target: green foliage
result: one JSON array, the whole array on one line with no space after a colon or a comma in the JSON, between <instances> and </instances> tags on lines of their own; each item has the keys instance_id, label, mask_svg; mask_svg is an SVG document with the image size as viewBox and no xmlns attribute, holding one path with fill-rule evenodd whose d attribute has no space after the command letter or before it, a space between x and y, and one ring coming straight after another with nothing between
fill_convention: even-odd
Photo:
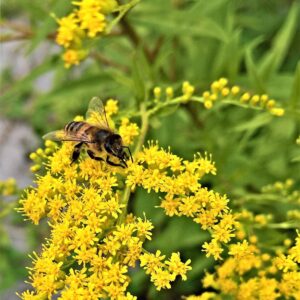
<instances>
[{"instance_id":1,"label":"green foliage","mask_svg":"<svg viewBox=\"0 0 300 300\"><path fill-rule=\"evenodd\" d=\"M31 61L34 54L41 56L28 72L20 77L15 75L13 62L1 73L1 113L7 117L25 120L41 135L51 130L61 128L76 115L84 115L89 99L99 95L102 99L115 98L120 100L120 107L132 112L143 101L153 99L153 88L157 85L163 87L172 86L176 92L180 90L182 81L189 80L196 88L196 94L201 95L209 86L212 81L222 76L254 93L266 93L278 100L287 111L282 118L273 117L269 114L227 104L216 105L212 110L206 110L197 103L182 105L174 115L174 106L150 120L151 129L147 138L158 140L163 147L171 146L173 152L189 159L195 152L204 151L212 152L218 171L218 176L208 178L206 184L234 199L252 193L259 193L262 186L280 180L295 178L295 187L300 187L299 164L299 147L295 144L300 128L300 45L300 3L280 0L264 1L231 1L227 0L201 1L178 0L174 1L142 1L122 19L133 28L136 36L121 22L112 29L112 34L95 41L89 58L79 66L72 69L65 69L54 41L56 26L52 13L60 17L66 15L70 6L69 1L27 1L15 0L2 3L1 25L10 31L1 40L12 40L20 34L25 41L15 46L24 48L22 52L23 59ZM167 253L180 248L193 262L192 279L199 278L205 268L211 268L212 262L200 256L200 245L206 240L206 236L197 230L197 226L184 219L169 219L155 206L157 199L151 194L145 194L138 189L131 210L142 217L144 212L151 217L160 236L149 244L149 249L156 248L156 243ZM7 279L0 287L8 286L17 278L24 275L15 273L15 268L8 268L8 263L15 261L16 252L4 247L0 243L1 253L8 256L0 257L0 269L4 270ZM133 270L132 292L148 294L151 299L158 299L154 291L146 285L145 277L138 271ZM36 82L49 72L52 77L49 91L40 90ZM180 294L193 293L200 289L197 281L193 286L185 284L180 287ZM12 26L20 16L25 20L26 26L21 30ZM178 298L178 295L164 293L160 299ZM40 50L42 45L48 45L45 54ZM275 238L277 231L269 235Z\"/></svg>"}]
</instances>

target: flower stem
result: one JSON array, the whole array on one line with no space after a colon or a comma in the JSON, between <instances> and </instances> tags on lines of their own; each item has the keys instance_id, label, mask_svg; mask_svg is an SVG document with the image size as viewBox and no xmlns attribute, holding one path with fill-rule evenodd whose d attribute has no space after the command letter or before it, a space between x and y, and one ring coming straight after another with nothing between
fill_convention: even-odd
<instances>
[{"instance_id":1,"label":"flower stem","mask_svg":"<svg viewBox=\"0 0 300 300\"><path fill-rule=\"evenodd\" d=\"M140 109L141 117L141 132L135 148L133 156L135 157L136 155L141 149L144 143L149 126L149 112L146 111L146 107L145 103L141 103ZM122 212L118 220L117 225L119 225L123 223L126 217L127 213L127 207L131 192L130 186L126 186L122 199L120 204L125 206L122 208Z\"/></svg>"}]
</instances>

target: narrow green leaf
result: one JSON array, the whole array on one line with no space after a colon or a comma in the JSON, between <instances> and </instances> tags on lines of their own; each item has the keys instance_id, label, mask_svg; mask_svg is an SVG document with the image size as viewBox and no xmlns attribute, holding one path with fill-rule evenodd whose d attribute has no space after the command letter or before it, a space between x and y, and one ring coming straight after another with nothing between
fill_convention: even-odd
<instances>
[{"instance_id":1,"label":"narrow green leaf","mask_svg":"<svg viewBox=\"0 0 300 300\"><path fill-rule=\"evenodd\" d=\"M243 123L233 128L233 131L241 131L258 129L258 128L263 126L269 123L272 119L273 118L271 114L270 116L270 113L263 113L259 114L249 121Z\"/></svg>"},{"instance_id":2,"label":"narrow green leaf","mask_svg":"<svg viewBox=\"0 0 300 300\"><path fill-rule=\"evenodd\" d=\"M139 47L139 48L133 57L132 68L132 72L133 84L132 88L134 92L136 98L138 102L144 101L147 97L147 92L151 85L152 81L151 76L152 78L151 72L152 74L151 68L145 56L144 51L142 47Z\"/></svg>"},{"instance_id":3,"label":"narrow green leaf","mask_svg":"<svg viewBox=\"0 0 300 300\"><path fill-rule=\"evenodd\" d=\"M257 66L255 64L252 56L252 52L250 48L249 47L246 51L245 56L246 66L249 77L252 84L259 93L264 93L265 91L265 86L258 72Z\"/></svg>"},{"instance_id":4,"label":"narrow green leaf","mask_svg":"<svg viewBox=\"0 0 300 300\"><path fill-rule=\"evenodd\" d=\"M295 34L296 30L299 25L299 18L298 20L299 12L299 8L300 8L299 4L295 1L291 7L289 12L284 23L280 29L275 37L271 48L262 59L259 65L259 74L263 80L268 80L270 76L280 68L283 62L287 55L290 46Z\"/></svg>"},{"instance_id":5,"label":"narrow green leaf","mask_svg":"<svg viewBox=\"0 0 300 300\"><path fill-rule=\"evenodd\" d=\"M222 27L212 19L205 17L201 18L197 23L192 23L187 20L182 20L182 18L169 18L164 15L158 16L154 19L148 18L138 18L135 16L131 18L136 24L140 24L149 27L153 31L170 36L182 35L186 35L202 37L210 37L219 40L223 41L227 41L228 38L226 33Z\"/></svg>"},{"instance_id":6,"label":"narrow green leaf","mask_svg":"<svg viewBox=\"0 0 300 300\"><path fill-rule=\"evenodd\" d=\"M41 26L36 25L34 28L35 30L34 35L31 41L30 45L28 49L28 54L32 52L41 42L47 40L49 34L51 34L55 33L56 29L57 29L56 22L53 17L51 17L50 13L59 14L60 14L65 11L69 4L64 1L56 1L51 10L52 11L45 12L43 16L40 16L42 22Z\"/></svg>"},{"instance_id":7,"label":"narrow green leaf","mask_svg":"<svg viewBox=\"0 0 300 300\"><path fill-rule=\"evenodd\" d=\"M289 105L290 107L295 109L296 107L300 105L300 62L299 60L295 72L293 84L290 97L289 100Z\"/></svg>"}]
</instances>

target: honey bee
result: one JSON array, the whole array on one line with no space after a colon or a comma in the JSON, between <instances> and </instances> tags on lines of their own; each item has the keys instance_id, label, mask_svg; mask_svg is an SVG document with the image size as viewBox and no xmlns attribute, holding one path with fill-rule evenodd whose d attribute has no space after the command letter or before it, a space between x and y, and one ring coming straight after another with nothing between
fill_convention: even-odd
<instances>
[{"instance_id":1,"label":"honey bee","mask_svg":"<svg viewBox=\"0 0 300 300\"><path fill-rule=\"evenodd\" d=\"M91 159L98 161L104 161L108 164L114 166L119 166L123 168L128 167L126 162L129 158L133 161L130 149L128 146L124 146L121 136L115 133L110 129L107 118L104 106L100 98L95 97L91 99L86 115L86 119L90 122L78 121L72 121L65 125L64 129L51 132L43 136L43 139L55 141L69 141L78 142L74 147L71 164L73 164L79 157L83 146L87 147L87 153ZM114 162L110 159L115 156L118 159L119 163ZM97 155L97 154L106 156L106 159ZM126 153L124 149L127 149L130 154Z\"/></svg>"}]
</instances>

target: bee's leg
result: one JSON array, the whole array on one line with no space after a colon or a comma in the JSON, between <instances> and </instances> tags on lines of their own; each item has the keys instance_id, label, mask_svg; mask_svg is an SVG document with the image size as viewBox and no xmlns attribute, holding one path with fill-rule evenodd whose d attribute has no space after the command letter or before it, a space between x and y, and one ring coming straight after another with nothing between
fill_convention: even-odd
<instances>
[{"instance_id":1,"label":"bee's leg","mask_svg":"<svg viewBox=\"0 0 300 300\"><path fill-rule=\"evenodd\" d=\"M113 162L109 159L109 156L107 156L106 161L107 164L114 166L119 166L123 168L127 168L122 164L118 164Z\"/></svg>"},{"instance_id":2,"label":"bee's leg","mask_svg":"<svg viewBox=\"0 0 300 300\"><path fill-rule=\"evenodd\" d=\"M79 158L80 154L80 152L81 148L84 143L85 142L80 142L79 144L75 145L74 150L72 154L72 160L71 165Z\"/></svg>"},{"instance_id":3,"label":"bee's leg","mask_svg":"<svg viewBox=\"0 0 300 300\"><path fill-rule=\"evenodd\" d=\"M87 153L90 157L91 158L97 161L104 161L104 159L100 157L96 157L94 153L90 150L87 150Z\"/></svg>"}]
</instances>

